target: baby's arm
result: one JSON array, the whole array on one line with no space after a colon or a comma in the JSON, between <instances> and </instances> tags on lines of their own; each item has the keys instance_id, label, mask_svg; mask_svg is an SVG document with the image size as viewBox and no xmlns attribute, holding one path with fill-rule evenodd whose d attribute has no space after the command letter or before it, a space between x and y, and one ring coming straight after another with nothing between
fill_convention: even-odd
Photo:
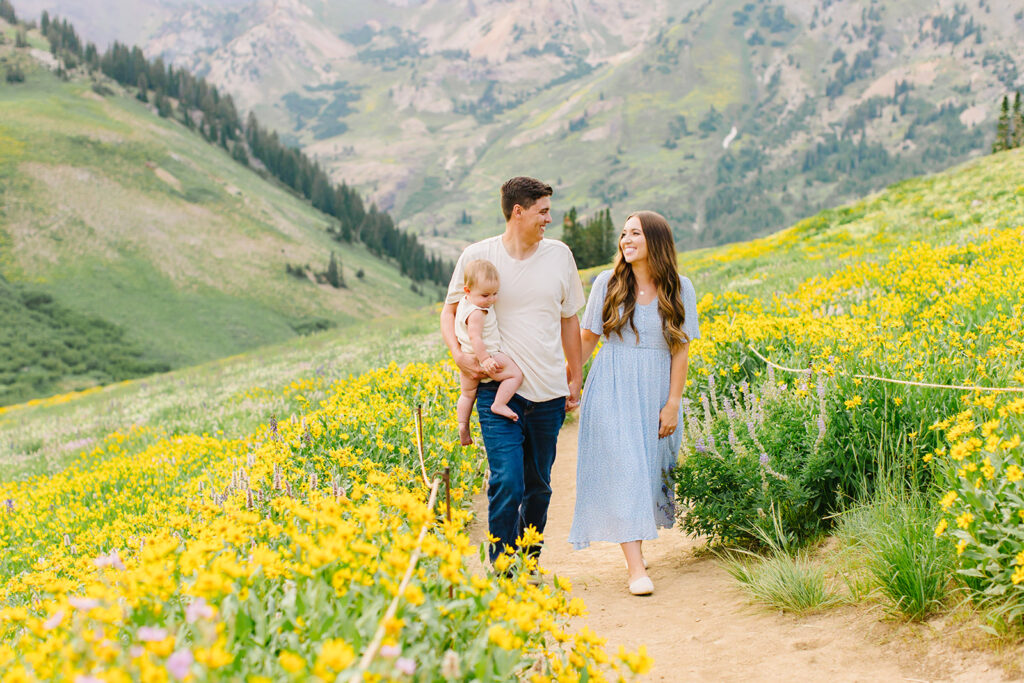
<instances>
[{"instance_id":1,"label":"baby's arm","mask_svg":"<svg viewBox=\"0 0 1024 683\"><path fill-rule=\"evenodd\" d=\"M473 310L467 318L467 328L471 345L475 355L482 368L489 374L500 370L501 366L490 354L487 350L482 339L485 316L490 313L482 310Z\"/></svg>"}]
</instances>

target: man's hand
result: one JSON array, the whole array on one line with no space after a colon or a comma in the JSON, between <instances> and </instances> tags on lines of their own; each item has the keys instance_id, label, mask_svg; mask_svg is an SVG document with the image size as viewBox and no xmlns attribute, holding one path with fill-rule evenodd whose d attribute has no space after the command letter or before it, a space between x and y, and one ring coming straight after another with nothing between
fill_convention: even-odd
<instances>
[{"instance_id":1,"label":"man's hand","mask_svg":"<svg viewBox=\"0 0 1024 683\"><path fill-rule=\"evenodd\" d=\"M581 384L579 380L570 380L568 385L570 394L566 399L566 411L571 412L577 408L580 404L581 398Z\"/></svg>"},{"instance_id":2,"label":"man's hand","mask_svg":"<svg viewBox=\"0 0 1024 683\"><path fill-rule=\"evenodd\" d=\"M455 363L463 373L472 378L478 380L484 379L487 375L473 354L468 354L456 349L452 351L452 356Z\"/></svg>"}]
</instances>

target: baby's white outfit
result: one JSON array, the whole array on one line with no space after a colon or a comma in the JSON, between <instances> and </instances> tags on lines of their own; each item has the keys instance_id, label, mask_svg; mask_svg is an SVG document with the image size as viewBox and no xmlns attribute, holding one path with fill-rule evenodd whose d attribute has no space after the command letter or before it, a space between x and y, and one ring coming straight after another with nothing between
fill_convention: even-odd
<instances>
[{"instance_id":1,"label":"baby's white outfit","mask_svg":"<svg viewBox=\"0 0 1024 683\"><path fill-rule=\"evenodd\" d=\"M474 350L471 343L467 322L469 316L473 311L480 310L485 312L482 334L482 340L488 353L493 354L500 351L501 339L496 318L493 309L482 308L471 303L466 295L458 302L455 321L455 332L463 353L473 354Z\"/></svg>"}]
</instances>

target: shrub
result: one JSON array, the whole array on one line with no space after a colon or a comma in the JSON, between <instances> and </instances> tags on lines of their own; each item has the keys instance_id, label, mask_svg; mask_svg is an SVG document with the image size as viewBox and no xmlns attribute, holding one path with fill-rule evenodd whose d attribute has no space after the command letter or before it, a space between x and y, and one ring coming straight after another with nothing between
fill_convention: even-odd
<instances>
[{"instance_id":1,"label":"shrub","mask_svg":"<svg viewBox=\"0 0 1024 683\"><path fill-rule=\"evenodd\" d=\"M689 400L684 407L684 432L681 462L673 472L676 493L686 508L681 520L685 530L725 542L757 542L754 530L766 528L769 510L777 511L782 531L802 542L823 528L825 516L834 508L833 469L820 447L827 427L826 398L829 380L820 374L815 389L808 387L805 377L790 387L776 382L772 374L767 382L754 390L745 382L733 386L730 394L718 397L713 376L709 376L709 392L701 395L699 411Z\"/></svg>"},{"instance_id":2,"label":"shrub","mask_svg":"<svg viewBox=\"0 0 1024 683\"><path fill-rule=\"evenodd\" d=\"M6 68L5 78L6 82L10 84L21 83L25 81L25 76L20 66L16 64L12 64Z\"/></svg>"}]
</instances>

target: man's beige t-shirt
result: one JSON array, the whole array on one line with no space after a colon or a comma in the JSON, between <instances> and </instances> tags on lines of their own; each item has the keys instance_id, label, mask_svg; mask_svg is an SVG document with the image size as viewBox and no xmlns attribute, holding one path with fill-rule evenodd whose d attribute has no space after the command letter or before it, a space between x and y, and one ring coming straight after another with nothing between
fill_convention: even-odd
<instances>
[{"instance_id":1,"label":"man's beige t-shirt","mask_svg":"<svg viewBox=\"0 0 1024 683\"><path fill-rule=\"evenodd\" d=\"M524 380L517 394L530 401L539 402L569 396L561 337L561 319L575 316L585 303L582 285L570 248L554 239L542 239L533 254L519 261L508 254L499 235L468 246L463 252L456 264L446 299L449 304L457 303L464 294L464 265L475 259L487 259L495 265L500 277L499 292L493 308L501 337L502 351L509 355L523 371Z\"/></svg>"}]
</instances>

